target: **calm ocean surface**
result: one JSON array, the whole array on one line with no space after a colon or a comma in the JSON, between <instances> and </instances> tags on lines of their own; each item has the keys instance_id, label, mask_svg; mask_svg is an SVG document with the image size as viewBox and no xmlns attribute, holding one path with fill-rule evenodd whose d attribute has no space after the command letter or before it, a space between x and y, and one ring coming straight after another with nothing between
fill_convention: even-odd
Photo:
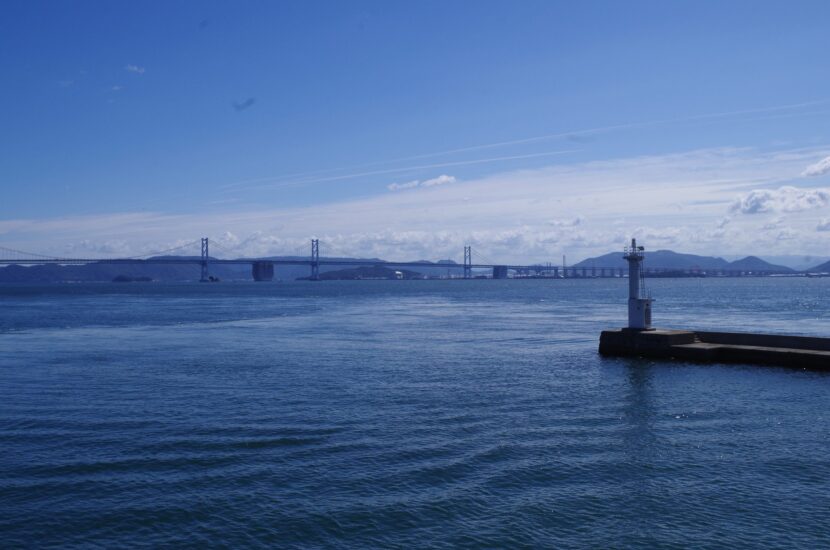
<instances>
[{"instance_id":1,"label":"calm ocean surface","mask_svg":"<svg viewBox=\"0 0 830 550\"><path fill-rule=\"evenodd\" d=\"M111 284L0 286L0 540L3 547L257 546L262 547L554 547L559 548L830 547L830 375L766 367L703 365L598 357L598 332L625 324L625 280L475 281L381 281L265 284ZM766 331L830 336L830 279L766 279L651 279L657 326Z\"/></svg>"}]
</instances>

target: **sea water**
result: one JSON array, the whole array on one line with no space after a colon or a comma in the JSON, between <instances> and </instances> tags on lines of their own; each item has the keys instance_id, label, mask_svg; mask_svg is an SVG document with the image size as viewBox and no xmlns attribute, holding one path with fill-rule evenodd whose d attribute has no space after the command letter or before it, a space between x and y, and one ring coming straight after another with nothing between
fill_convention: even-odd
<instances>
[{"instance_id":1,"label":"sea water","mask_svg":"<svg viewBox=\"0 0 830 550\"><path fill-rule=\"evenodd\" d=\"M626 281L618 279L588 280L483 280L180 284L143 283L0 286L0 539L3 547L332 547L435 548L466 547L830 547L830 375L793 369L602 358L596 353L600 330L622 326L626 317ZM830 279L782 278L650 280L656 325L664 327L756 331L830 336Z\"/></svg>"}]
</instances>

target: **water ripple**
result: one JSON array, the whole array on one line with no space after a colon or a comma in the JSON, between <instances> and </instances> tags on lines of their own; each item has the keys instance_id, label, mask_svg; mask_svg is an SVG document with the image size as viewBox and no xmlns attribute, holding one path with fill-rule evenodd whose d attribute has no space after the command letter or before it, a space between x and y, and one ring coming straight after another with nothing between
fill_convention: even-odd
<instances>
[{"instance_id":1,"label":"water ripple","mask_svg":"<svg viewBox=\"0 0 830 550\"><path fill-rule=\"evenodd\" d=\"M829 423L830 377L782 369L602 359L595 354L598 330L621 323L624 288L617 280L575 281L362 282L319 285L145 285L127 288L101 285L0 290L11 306L0 316L0 506L0 533L5 547L210 547L350 548L554 547L558 548L825 547L830 533L823 515L830 505ZM829 280L660 281L650 286L662 297L656 312L662 322L705 328L787 330L796 318L800 332L821 335L830 314Z\"/></svg>"}]
</instances>

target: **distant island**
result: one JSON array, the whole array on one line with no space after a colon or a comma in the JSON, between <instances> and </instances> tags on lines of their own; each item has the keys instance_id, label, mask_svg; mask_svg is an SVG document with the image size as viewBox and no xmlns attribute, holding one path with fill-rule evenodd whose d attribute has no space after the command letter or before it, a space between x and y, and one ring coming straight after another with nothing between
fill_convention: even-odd
<instances>
[{"instance_id":1,"label":"distant island","mask_svg":"<svg viewBox=\"0 0 830 550\"><path fill-rule=\"evenodd\" d=\"M159 256L151 259L181 259L194 260L194 264L122 264L92 263L80 265L66 265L52 264L27 266L19 265L0 266L0 283L106 282L110 282L118 278L120 283L124 277L135 279L143 277L162 282L184 281L200 281L200 266L195 262L199 257L185 256ZM406 270L400 268L381 266L402 273L404 279L435 278L461 275L463 267L452 260L440 260L436 262L425 260L418 260L419 267ZM370 266L347 265L349 261L366 262L366 258L336 257L341 264L337 266L325 265L320 266L320 279L329 279L328 272L345 271L333 278L354 279L391 278L388 272L356 271L351 270ZM275 279L286 281L309 278L309 266L280 264L281 261L307 260L307 257L290 256L273 256L259 259L276 262ZM252 281L251 265L211 264L210 273L214 280L229 281ZM384 260L377 258L368 258L373 262L383 264Z\"/></svg>"},{"instance_id":2,"label":"distant island","mask_svg":"<svg viewBox=\"0 0 830 550\"><path fill-rule=\"evenodd\" d=\"M786 266L773 264L755 256L749 256L731 262L719 257L703 256L679 253L669 250L658 250L656 251L647 251L645 265L668 269L705 271L710 270L761 271L785 273L795 273L798 271ZM571 266L578 268L590 268L594 266L617 268L626 268L627 264L619 252L613 252L604 255L583 260ZM826 271L820 265L807 271Z\"/></svg>"}]
</instances>

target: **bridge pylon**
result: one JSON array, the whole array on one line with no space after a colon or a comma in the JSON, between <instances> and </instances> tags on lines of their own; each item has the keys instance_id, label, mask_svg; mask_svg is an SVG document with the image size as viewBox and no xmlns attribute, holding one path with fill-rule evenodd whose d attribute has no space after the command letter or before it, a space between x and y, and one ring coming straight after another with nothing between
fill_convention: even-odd
<instances>
[{"instance_id":1,"label":"bridge pylon","mask_svg":"<svg viewBox=\"0 0 830 550\"><path fill-rule=\"evenodd\" d=\"M201 261L200 259L201 273L200 282L209 282L209 239L206 237L201 239Z\"/></svg>"},{"instance_id":2,"label":"bridge pylon","mask_svg":"<svg viewBox=\"0 0 830 550\"><path fill-rule=\"evenodd\" d=\"M464 254L463 275L464 279L470 279L472 276L472 255L471 246L464 246Z\"/></svg>"},{"instance_id":3,"label":"bridge pylon","mask_svg":"<svg viewBox=\"0 0 830 550\"><path fill-rule=\"evenodd\" d=\"M311 239L311 273L310 280L317 281L319 280L319 239Z\"/></svg>"}]
</instances>

